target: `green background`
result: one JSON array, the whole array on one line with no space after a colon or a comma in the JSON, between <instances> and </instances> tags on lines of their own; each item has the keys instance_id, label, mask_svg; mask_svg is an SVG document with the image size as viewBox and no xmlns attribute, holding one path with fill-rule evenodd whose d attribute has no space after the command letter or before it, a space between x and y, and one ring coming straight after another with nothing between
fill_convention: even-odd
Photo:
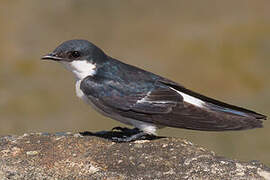
<instances>
[{"instance_id":1,"label":"green background","mask_svg":"<svg viewBox=\"0 0 270 180\"><path fill-rule=\"evenodd\" d=\"M18 0L16 1L0 1L0 135L30 133L28 132L91 131L108 130L121 124L100 115L76 97L75 92L75 82L72 74L56 63L40 61L40 57L52 50L63 41L76 38L88 39L100 47L108 54L123 61L140 67L166 77L182 84L191 89L226 102L252 109L269 116L270 96L270 85L269 81L270 69L270 0L256 1L252 0L226 1L204 0L168 1L159 0L139 1L112 0L114 1L67 0L63 1ZM158 135L186 138L216 152L220 155L245 160L251 160L256 159L270 165L269 121L265 121L265 128L239 132L203 132L169 128L161 129Z\"/></svg>"}]
</instances>

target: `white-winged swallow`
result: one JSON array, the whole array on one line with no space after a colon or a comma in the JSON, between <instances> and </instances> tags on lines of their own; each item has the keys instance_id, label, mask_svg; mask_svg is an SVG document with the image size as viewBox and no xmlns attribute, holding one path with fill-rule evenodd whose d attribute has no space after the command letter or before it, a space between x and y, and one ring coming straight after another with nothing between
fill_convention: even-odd
<instances>
[{"instance_id":1,"label":"white-winged swallow","mask_svg":"<svg viewBox=\"0 0 270 180\"><path fill-rule=\"evenodd\" d=\"M122 62L107 55L99 48L92 43L86 40L70 40L61 44L52 52L42 57L42 59L57 61L62 64L75 75L76 81L76 93L78 97L82 99L104 115L136 128L138 132L131 136L120 140L121 141L130 141L135 140L146 134L155 134L157 129L163 127L171 127L188 129L206 131L217 131L244 130L262 127L263 120L266 120L266 116L244 108L228 104L205 96L188 89L180 84L139 68Z\"/></svg>"}]
</instances>

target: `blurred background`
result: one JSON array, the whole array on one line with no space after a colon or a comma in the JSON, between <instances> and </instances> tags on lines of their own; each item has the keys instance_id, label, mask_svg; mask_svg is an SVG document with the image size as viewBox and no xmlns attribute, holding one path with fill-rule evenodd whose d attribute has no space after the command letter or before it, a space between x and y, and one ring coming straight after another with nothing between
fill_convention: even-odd
<instances>
[{"instance_id":1,"label":"blurred background","mask_svg":"<svg viewBox=\"0 0 270 180\"><path fill-rule=\"evenodd\" d=\"M257 1L249 0L236 1L232 0L223 1L207 0L201 1L189 0L161 1L163 0L134 1L117 0L111 1L97 0L93 1L87 0L45 1L37 0L17 1L0 1L0 129L0 135L19 134L32 132L87 131L109 130L115 126L123 125L100 115L75 96L75 81L73 76L57 63L40 61L40 57L51 51L63 41L77 38L89 40L99 46L108 54L123 61L140 67L166 77L182 84L191 89L226 102L252 109L270 116L270 83L269 79L270 71L270 0ZM239 132L202 132L170 128L166 128L159 131L159 135L187 138L193 142L214 151L219 155L248 161L256 159L270 166L270 144L269 137L270 123L268 119L264 128Z\"/></svg>"}]
</instances>

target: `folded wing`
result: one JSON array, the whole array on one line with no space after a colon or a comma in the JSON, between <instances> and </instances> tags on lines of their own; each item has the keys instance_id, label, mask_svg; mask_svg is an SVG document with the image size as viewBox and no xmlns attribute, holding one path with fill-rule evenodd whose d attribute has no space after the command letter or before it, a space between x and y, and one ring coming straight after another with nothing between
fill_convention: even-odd
<instances>
[{"instance_id":1,"label":"folded wing","mask_svg":"<svg viewBox=\"0 0 270 180\"><path fill-rule=\"evenodd\" d=\"M115 86L111 83L107 85L103 81L102 86L103 88L97 93L99 97L95 99L96 105L110 110L124 117L130 118L149 123L153 123L158 125L189 129L208 131L242 130L262 127L262 120L267 118L265 116L250 110L235 106L212 99L189 90L171 81L162 79L152 84L155 84L146 88L142 88L142 91L135 91L132 93L126 93L124 87ZM91 98L88 90L89 86L83 84L88 82L82 82L81 87L84 93L89 94L89 98ZM107 92L100 92L103 90Z\"/></svg>"}]
</instances>

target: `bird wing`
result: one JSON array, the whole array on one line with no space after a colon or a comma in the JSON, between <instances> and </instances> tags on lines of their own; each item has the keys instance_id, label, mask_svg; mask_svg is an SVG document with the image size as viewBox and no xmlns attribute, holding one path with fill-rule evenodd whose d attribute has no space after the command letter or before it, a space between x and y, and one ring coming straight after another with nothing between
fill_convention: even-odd
<instances>
[{"instance_id":1,"label":"bird wing","mask_svg":"<svg viewBox=\"0 0 270 180\"><path fill-rule=\"evenodd\" d=\"M212 99L189 90L171 81L164 79L159 79L150 85L146 85L146 87L139 87L140 91L136 90L133 92L125 92L127 91L123 84L118 84L112 81L93 84L93 79L89 78L81 83L81 89L89 98L94 99L95 104L103 109L111 109L108 111L116 113L124 117L130 118L149 123L159 124L158 125L198 130L211 131L240 130L262 127L262 123L261 119L266 119L266 116L257 113L246 109L231 105ZM148 83L141 83L144 85Z\"/></svg>"},{"instance_id":2,"label":"bird wing","mask_svg":"<svg viewBox=\"0 0 270 180\"><path fill-rule=\"evenodd\" d=\"M155 88L151 90L146 92L141 92L123 96L119 96L119 94L115 94L112 96L103 96L100 100L105 104L114 108L117 108L126 111L132 111L137 113L152 114L166 114L171 112L173 108L180 104L184 103L183 102L182 96L181 96L176 92L168 88Z\"/></svg>"},{"instance_id":3,"label":"bird wing","mask_svg":"<svg viewBox=\"0 0 270 180\"><path fill-rule=\"evenodd\" d=\"M181 95L166 86L162 86L156 85L152 82L144 83L144 88L140 87L140 90L136 90L135 88L129 88L135 86L134 84L120 84L116 82L112 81L105 81L98 78L94 78L89 76L82 81L80 87L84 94L93 99L94 98L98 99L99 102L106 106L123 111L132 111L137 113L152 114L165 114L171 112L173 108L178 105L183 103L183 99ZM130 86L128 88L124 86Z\"/></svg>"},{"instance_id":4,"label":"bird wing","mask_svg":"<svg viewBox=\"0 0 270 180\"><path fill-rule=\"evenodd\" d=\"M246 115L252 116L257 119L266 119L267 117L254 111L249 110L238 106L233 105L223 102L217 100L203 95L190 90L172 81L164 79L163 78L160 82L176 90L198 99L204 102L206 107L212 110L220 111L242 116L248 116Z\"/></svg>"}]
</instances>

